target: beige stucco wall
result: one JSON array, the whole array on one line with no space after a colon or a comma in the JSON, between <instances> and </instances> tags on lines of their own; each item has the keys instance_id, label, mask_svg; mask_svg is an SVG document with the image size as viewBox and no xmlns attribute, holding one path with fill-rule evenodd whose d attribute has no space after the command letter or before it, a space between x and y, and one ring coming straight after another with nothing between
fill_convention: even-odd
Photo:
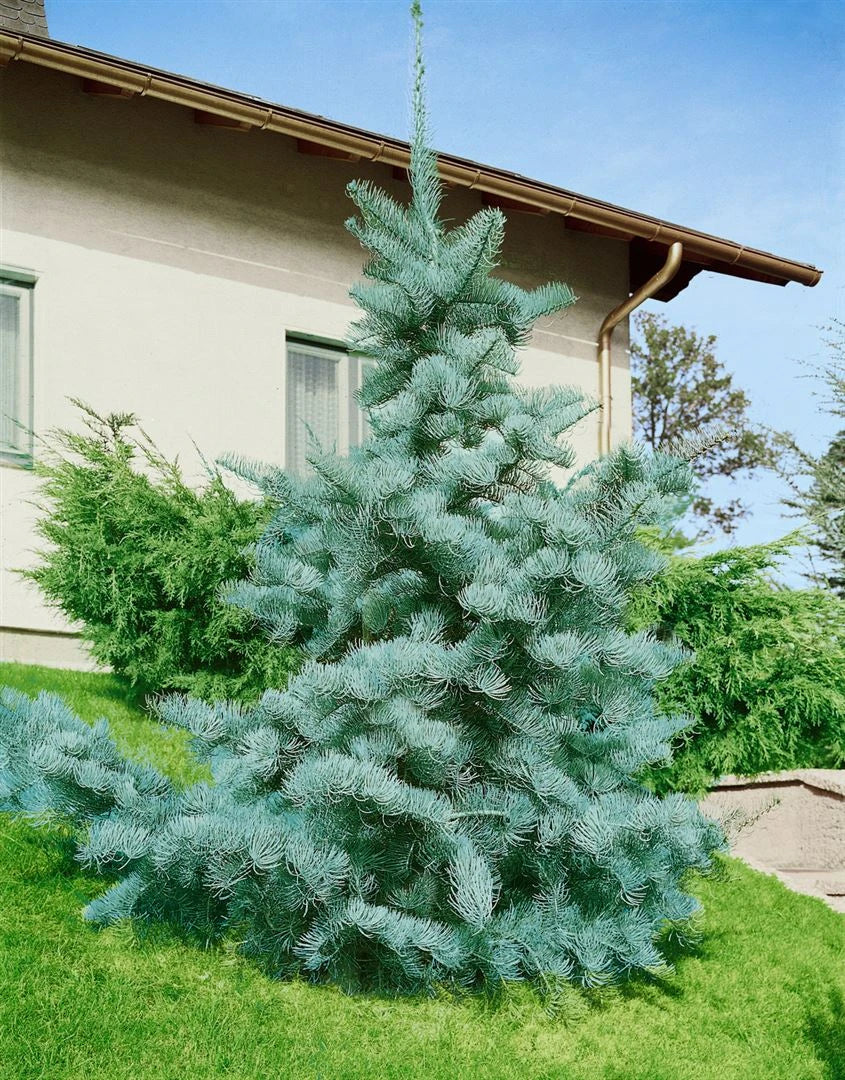
<instances>
[{"instance_id":1,"label":"beige stucco wall","mask_svg":"<svg viewBox=\"0 0 845 1080\"><path fill-rule=\"evenodd\" d=\"M763 775L753 778L723 777L700 804L704 813L721 821L732 852L757 869L774 874L790 888L822 899L836 910L845 913L845 770L809 769Z\"/></svg>"},{"instance_id":2,"label":"beige stucco wall","mask_svg":"<svg viewBox=\"0 0 845 1080\"><path fill-rule=\"evenodd\" d=\"M402 196L408 188L383 165L334 161L298 153L293 139L267 133L243 134L196 125L190 110L149 99L113 100L84 94L77 79L16 62L0 73L2 105L2 187L0 263L34 271L34 425L37 432L76 422L67 396L83 398L100 411L133 411L167 454L179 453L189 471L197 462L191 439L211 457L227 450L284 463L285 334L304 333L341 341L355 312L346 290L359 277L363 252L342 227L352 208L343 191L352 176L369 177ZM627 295L627 249L622 242L566 230L561 218L511 215L501 273L526 286L559 277L573 286L580 302L564 315L543 321L523 355L523 382L538 385L562 382L596 390L595 342L601 318ZM32 563L34 477L26 471L0 465L2 572L0 576L0 627L58 631L66 626L11 569ZM629 437L630 391L627 367L627 327L619 327L615 339L613 438ZM463 190L448 193L444 213L459 221L481 205L477 194ZM596 442L595 420L585 422L575 440L581 459L591 456ZM16 658L13 636L0 637L0 657Z\"/></svg>"}]
</instances>

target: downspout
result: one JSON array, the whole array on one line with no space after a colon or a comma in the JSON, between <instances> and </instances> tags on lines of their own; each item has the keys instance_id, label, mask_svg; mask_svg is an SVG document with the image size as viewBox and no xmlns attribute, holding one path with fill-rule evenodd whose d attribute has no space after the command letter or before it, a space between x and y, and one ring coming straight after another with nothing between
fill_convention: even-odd
<instances>
[{"instance_id":1,"label":"downspout","mask_svg":"<svg viewBox=\"0 0 845 1080\"><path fill-rule=\"evenodd\" d=\"M600 406L598 440L598 451L600 455L609 454L611 447L611 340L614 328L633 311L657 292L674 277L682 261L683 244L677 240L669 248L666 260L662 268L638 290L606 316L600 328L598 347L599 394Z\"/></svg>"}]
</instances>

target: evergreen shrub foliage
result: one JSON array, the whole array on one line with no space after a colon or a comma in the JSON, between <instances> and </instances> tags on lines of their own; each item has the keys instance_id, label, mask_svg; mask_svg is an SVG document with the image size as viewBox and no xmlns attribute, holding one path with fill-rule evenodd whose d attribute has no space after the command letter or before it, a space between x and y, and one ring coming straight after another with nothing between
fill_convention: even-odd
<instances>
[{"instance_id":1,"label":"evergreen shrub foliage","mask_svg":"<svg viewBox=\"0 0 845 1080\"><path fill-rule=\"evenodd\" d=\"M676 737L671 765L649 769L648 776L658 791L679 790L700 794L722 774L746 775L799 768L840 768L845 766L845 601L821 589L795 590L777 586L769 573L794 541L790 538L774 544L732 549L699 558L679 556L672 559L669 571L640 591L630 610L634 627L652 627L662 640L675 640L692 653L692 660L678 667L659 688L658 701L662 710L694 716L696 722Z\"/></svg>"},{"instance_id":2,"label":"evergreen shrub foliage","mask_svg":"<svg viewBox=\"0 0 845 1080\"><path fill-rule=\"evenodd\" d=\"M5 807L72 816L84 830L79 855L85 864L120 877L86 912L100 925L130 916L177 921L212 937L229 930L272 972L400 991L453 980L467 985L527 978L576 978L591 985L662 964L659 935L697 908L682 882L690 868L706 869L723 838L684 795L654 796L635 779L647 763L663 759L683 722L655 712L652 689L678 662L677 648L623 627L629 591L659 572L664 562L639 541L636 530L689 487L689 468L679 460L622 447L559 490L544 479L548 465L570 467L573 454L558 439L591 408L570 390L527 390L513 384L516 351L537 318L565 308L574 300L568 287L554 283L529 293L491 275L502 240L503 214L488 208L448 232L438 218L441 190L425 131L418 52L410 205L404 207L368 183L349 185L359 214L348 226L372 256L354 296L364 313L351 344L379 361L362 392L373 437L346 460L314 447L310 480L242 463L278 507L258 544L254 573L232 589L232 603L260 618L273 642L300 643L309 659L284 690L270 690L252 708L172 696L159 703L160 720L187 729L215 778L182 791L120 759L102 728L88 729L53 699L6 696L1 741Z\"/></svg>"},{"instance_id":3,"label":"evergreen shrub foliage","mask_svg":"<svg viewBox=\"0 0 845 1080\"><path fill-rule=\"evenodd\" d=\"M209 467L207 483L198 491L187 484L177 463L166 459L139 429L132 414L100 415L78 401L84 422L83 431L56 430L47 441L51 452L37 468L42 479L43 512L36 527L47 544L36 568L25 573L68 618L81 624L81 632L93 657L128 679L140 695L165 689L188 690L206 699L222 696L255 701L268 686L284 686L299 657L295 650L274 648L249 615L220 600L222 584L247 574L250 565L246 551L254 545L271 513L265 502L240 500L224 482L219 470Z\"/></svg>"}]
</instances>

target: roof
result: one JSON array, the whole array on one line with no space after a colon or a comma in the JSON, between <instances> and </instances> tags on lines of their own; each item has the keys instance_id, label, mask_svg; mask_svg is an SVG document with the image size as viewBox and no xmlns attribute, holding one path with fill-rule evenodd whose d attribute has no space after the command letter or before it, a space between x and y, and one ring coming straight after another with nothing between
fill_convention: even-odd
<instances>
[{"instance_id":1,"label":"roof","mask_svg":"<svg viewBox=\"0 0 845 1080\"><path fill-rule=\"evenodd\" d=\"M630 285L633 292L663 264L669 245L679 240L683 245L683 262L675 278L654 298L668 301L703 270L784 286L791 281L814 287L823 273L810 264L799 262L503 170L449 154L438 154L438 168L445 181L477 190L485 202L513 212L553 213L564 217L566 227L630 242ZM15 59L82 77L90 91L152 97L194 109L197 121L279 133L298 138L302 150L355 160L379 161L403 171L409 165L409 143L244 94L67 43L0 29L0 64Z\"/></svg>"},{"instance_id":2,"label":"roof","mask_svg":"<svg viewBox=\"0 0 845 1080\"><path fill-rule=\"evenodd\" d=\"M0 27L15 33L24 33L35 36L45 38L49 37L44 0L0 0Z\"/></svg>"}]
</instances>

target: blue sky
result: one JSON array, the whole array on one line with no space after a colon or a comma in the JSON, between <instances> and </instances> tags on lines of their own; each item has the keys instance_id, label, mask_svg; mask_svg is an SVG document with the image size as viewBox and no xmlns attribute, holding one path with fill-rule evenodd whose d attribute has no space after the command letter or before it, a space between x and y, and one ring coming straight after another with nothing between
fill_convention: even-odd
<instances>
[{"instance_id":1,"label":"blue sky","mask_svg":"<svg viewBox=\"0 0 845 1080\"><path fill-rule=\"evenodd\" d=\"M819 266L826 275L813 290L792 284L784 289L703 273L670 305L651 305L674 321L718 336L720 357L752 398L754 419L796 432L806 445L819 450L833 432L833 422L821 416L800 363L823 360L820 327L845 314L845 4L826 2L610 0L429 0L425 5L429 94L436 147ZM250 93L384 133L407 135L409 54L408 4L400 0L46 0L51 36ZM760 478L742 494L754 512L738 533L741 543L773 539L793 526L779 514L777 482Z\"/></svg>"}]
</instances>

